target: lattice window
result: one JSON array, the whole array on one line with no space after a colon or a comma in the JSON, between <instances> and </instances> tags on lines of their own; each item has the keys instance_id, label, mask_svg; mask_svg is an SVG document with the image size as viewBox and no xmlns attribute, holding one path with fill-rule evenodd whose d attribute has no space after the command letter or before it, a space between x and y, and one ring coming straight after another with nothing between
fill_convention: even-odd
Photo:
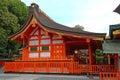
<instances>
[{"instance_id":1,"label":"lattice window","mask_svg":"<svg viewBox=\"0 0 120 80\"><path fill-rule=\"evenodd\" d=\"M39 45L39 41L37 40L31 40L29 44L29 45L33 46L34 45Z\"/></svg>"},{"instance_id":2,"label":"lattice window","mask_svg":"<svg viewBox=\"0 0 120 80\"><path fill-rule=\"evenodd\" d=\"M49 50L49 46L42 46L41 49L41 51Z\"/></svg>"},{"instance_id":3,"label":"lattice window","mask_svg":"<svg viewBox=\"0 0 120 80\"><path fill-rule=\"evenodd\" d=\"M37 51L39 49L36 47L32 47L31 46L30 51Z\"/></svg>"},{"instance_id":4,"label":"lattice window","mask_svg":"<svg viewBox=\"0 0 120 80\"><path fill-rule=\"evenodd\" d=\"M41 52L40 55L40 57L44 58L49 57L50 57L50 52Z\"/></svg>"},{"instance_id":5,"label":"lattice window","mask_svg":"<svg viewBox=\"0 0 120 80\"><path fill-rule=\"evenodd\" d=\"M44 44L50 44L50 39L45 39L47 40L41 40L41 42L39 43Z\"/></svg>"},{"instance_id":6,"label":"lattice window","mask_svg":"<svg viewBox=\"0 0 120 80\"><path fill-rule=\"evenodd\" d=\"M29 58L38 58L40 56L38 54L40 53L29 53Z\"/></svg>"}]
</instances>

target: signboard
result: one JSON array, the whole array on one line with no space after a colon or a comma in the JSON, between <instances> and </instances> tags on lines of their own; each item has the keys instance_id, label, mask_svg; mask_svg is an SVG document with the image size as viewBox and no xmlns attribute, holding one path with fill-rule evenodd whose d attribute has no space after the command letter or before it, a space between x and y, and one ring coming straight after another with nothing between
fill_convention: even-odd
<instances>
[{"instance_id":1,"label":"signboard","mask_svg":"<svg viewBox=\"0 0 120 80\"><path fill-rule=\"evenodd\" d=\"M105 40L103 44L103 53L120 53L120 40Z\"/></svg>"}]
</instances>

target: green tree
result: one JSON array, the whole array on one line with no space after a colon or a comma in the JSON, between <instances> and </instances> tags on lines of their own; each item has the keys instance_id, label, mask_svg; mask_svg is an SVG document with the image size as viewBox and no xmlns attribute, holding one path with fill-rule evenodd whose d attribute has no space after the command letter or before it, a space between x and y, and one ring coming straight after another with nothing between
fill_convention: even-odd
<instances>
[{"instance_id":1,"label":"green tree","mask_svg":"<svg viewBox=\"0 0 120 80\"><path fill-rule=\"evenodd\" d=\"M24 3L19 0L10 0L9 4L10 3L9 5L8 3L8 8L9 12L10 12L17 16L18 20L18 23L21 25L23 25L28 15L28 8Z\"/></svg>"},{"instance_id":2,"label":"green tree","mask_svg":"<svg viewBox=\"0 0 120 80\"><path fill-rule=\"evenodd\" d=\"M0 26L0 46L1 44L0 49L0 59L2 57L6 57L7 56L6 52L7 42L7 36L6 31L2 28Z\"/></svg>"},{"instance_id":3,"label":"green tree","mask_svg":"<svg viewBox=\"0 0 120 80\"><path fill-rule=\"evenodd\" d=\"M21 25L23 25L23 24L27 18L28 14L28 7L22 2L20 1L22 0L0 0L0 45L3 45L1 46L0 47L0 56L4 57L8 57L12 54L15 54L19 52L17 51L20 46L20 44L15 42L10 41L8 40L8 36L14 33L20 29Z\"/></svg>"},{"instance_id":4,"label":"green tree","mask_svg":"<svg viewBox=\"0 0 120 80\"><path fill-rule=\"evenodd\" d=\"M78 30L83 31L84 29L84 27L79 25L79 24L76 25L72 28L74 28Z\"/></svg>"}]
</instances>

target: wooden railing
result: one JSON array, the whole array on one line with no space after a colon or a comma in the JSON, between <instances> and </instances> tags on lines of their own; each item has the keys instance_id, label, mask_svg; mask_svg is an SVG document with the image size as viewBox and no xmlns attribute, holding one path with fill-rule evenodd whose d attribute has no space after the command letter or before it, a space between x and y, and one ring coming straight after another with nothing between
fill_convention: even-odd
<instances>
[{"instance_id":1,"label":"wooden railing","mask_svg":"<svg viewBox=\"0 0 120 80\"><path fill-rule=\"evenodd\" d=\"M66 61L61 62L63 61L59 62L50 61L46 62L48 61L44 62L46 61L40 62L35 62L31 61L27 62L28 61L24 62L26 61L23 62L21 61L18 61L14 62L5 62L4 71L5 72L26 72L41 73L66 73L73 74L88 73L86 72L98 74L101 72L116 72L116 70L114 66L112 65L94 65L80 64L77 62L73 62L69 61L67 62L68 61L64 62Z\"/></svg>"},{"instance_id":2,"label":"wooden railing","mask_svg":"<svg viewBox=\"0 0 120 80\"><path fill-rule=\"evenodd\" d=\"M89 65L79 65L79 63L77 62L5 62L4 71L5 72L26 72L41 73L65 73L76 74L80 74L82 72L88 72L89 70Z\"/></svg>"},{"instance_id":3,"label":"wooden railing","mask_svg":"<svg viewBox=\"0 0 120 80\"><path fill-rule=\"evenodd\" d=\"M93 73L108 72L116 72L117 70L116 66L112 65L90 65L90 72Z\"/></svg>"},{"instance_id":4,"label":"wooden railing","mask_svg":"<svg viewBox=\"0 0 120 80\"><path fill-rule=\"evenodd\" d=\"M100 80L120 80L120 73L118 72L100 72Z\"/></svg>"},{"instance_id":5,"label":"wooden railing","mask_svg":"<svg viewBox=\"0 0 120 80\"><path fill-rule=\"evenodd\" d=\"M72 70L73 64L72 66L70 62L63 63L61 62L62 63L58 62L54 63L56 62L6 62L5 65L4 71L7 72L32 72L37 73L35 72L46 73L58 73L62 72L65 73L71 73L73 69Z\"/></svg>"}]
</instances>

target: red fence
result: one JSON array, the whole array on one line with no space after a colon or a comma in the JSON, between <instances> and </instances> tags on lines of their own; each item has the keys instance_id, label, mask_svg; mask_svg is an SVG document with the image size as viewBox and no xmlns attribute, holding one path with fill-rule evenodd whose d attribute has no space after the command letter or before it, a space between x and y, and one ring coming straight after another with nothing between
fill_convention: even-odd
<instances>
[{"instance_id":1,"label":"red fence","mask_svg":"<svg viewBox=\"0 0 120 80\"><path fill-rule=\"evenodd\" d=\"M108 72L116 72L117 70L116 66L112 65L91 65L90 68L90 72L93 73Z\"/></svg>"},{"instance_id":2,"label":"red fence","mask_svg":"<svg viewBox=\"0 0 120 80\"><path fill-rule=\"evenodd\" d=\"M94 73L107 72L105 71L110 72L115 72L116 69L115 68L113 65L88 65L80 64L77 62L22 62L18 61L20 62L5 62L4 71L5 72L26 72L41 73L66 73L75 74L79 74L85 72L83 73L89 72Z\"/></svg>"},{"instance_id":3,"label":"red fence","mask_svg":"<svg viewBox=\"0 0 120 80\"><path fill-rule=\"evenodd\" d=\"M101 72L100 75L100 80L120 80L120 73L118 72Z\"/></svg>"},{"instance_id":4,"label":"red fence","mask_svg":"<svg viewBox=\"0 0 120 80\"><path fill-rule=\"evenodd\" d=\"M88 72L89 70L89 65L79 65L79 63L75 62L5 62L4 71L5 72L31 72L38 73L36 72L41 73L64 73L79 74L81 72Z\"/></svg>"}]
</instances>

